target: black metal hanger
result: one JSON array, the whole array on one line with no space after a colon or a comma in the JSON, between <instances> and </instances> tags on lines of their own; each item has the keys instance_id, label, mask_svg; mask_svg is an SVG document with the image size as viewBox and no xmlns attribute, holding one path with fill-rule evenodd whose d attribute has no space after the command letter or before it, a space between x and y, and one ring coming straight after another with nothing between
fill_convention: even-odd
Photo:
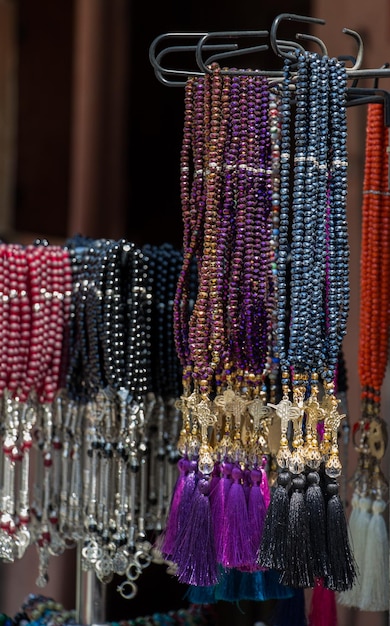
<instances>
[{"instance_id":1,"label":"black metal hanger","mask_svg":"<svg viewBox=\"0 0 390 626\"><path fill-rule=\"evenodd\" d=\"M269 32L265 30L244 30L242 31L192 32L172 32L161 35L154 39L149 50L149 57L158 79L167 86L183 86L189 76L199 76L212 72L210 66L213 61L223 62L222 73L234 75L263 75L275 80L282 80L283 74L281 70L272 70L226 67L228 58L236 61L239 56L259 53L270 48L266 43L256 45L245 43L250 39L265 38ZM390 68L386 66L362 69L363 53L363 42L360 33L345 27L342 32L354 38L357 43L357 56L339 55L338 59L352 62L352 66L346 67L347 78L352 82L351 89L356 89L359 79L372 78L378 80L382 78L390 78ZM306 49L296 41L287 41L278 37L278 28L283 20L324 25L325 21L318 18L289 13L282 13L273 20L269 35L269 45L278 57L296 59L296 52ZM167 56L176 53L190 53L188 69L164 65ZM297 33L296 38L302 41L312 41L320 47L321 54L327 55L327 48L323 40L310 34ZM384 97L378 92L374 93L350 92L349 105L365 102L361 98ZM171 45L174 40L180 40L179 44ZM164 48L165 43L171 44ZM381 89L382 95L386 91Z\"/></svg>"}]
</instances>

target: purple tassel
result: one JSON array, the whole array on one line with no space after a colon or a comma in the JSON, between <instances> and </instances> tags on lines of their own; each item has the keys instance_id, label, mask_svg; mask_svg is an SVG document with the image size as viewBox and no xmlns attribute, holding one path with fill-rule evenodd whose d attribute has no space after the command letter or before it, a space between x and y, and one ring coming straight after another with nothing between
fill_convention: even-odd
<instances>
[{"instance_id":1,"label":"purple tassel","mask_svg":"<svg viewBox=\"0 0 390 626\"><path fill-rule=\"evenodd\" d=\"M214 467L212 472L210 484L210 497L212 496L211 495L218 486L220 480L221 470L220 462L218 461L214 463Z\"/></svg>"},{"instance_id":2,"label":"purple tassel","mask_svg":"<svg viewBox=\"0 0 390 626\"><path fill-rule=\"evenodd\" d=\"M269 485L268 481L268 477L266 472L263 467L261 470L262 476L261 484L261 488L266 509L267 510L269 506L271 498L271 494Z\"/></svg>"},{"instance_id":3,"label":"purple tassel","mask_svg":"<svg viewBox=\"0 0 390 626\"><path fill-rule=\"evenodd\" d=\"M251 488L252 483L251 476L251 470L247 468L246 468L243 473L243 488L245 493L247 504L249 500L249 496Z\"/></svg>"},{"instance_id":4,"label":"purple tassel","mask_svg":"<svg viewBox=\"0 0 390 626\"><path fill-rule=\"evenodd\" d=\"M218 483L214 489L210 490L210 498L212 521L213 525L216 554L217 563L222 563L224 560L224 551L226 543L226 539L227 531L225 514L227 498L232 482L231 473L233 468L233 464L226 462L222 462L220 468L222 473Z\"/></svg>"},{"instance_id":5,"label":"purple tassel","mask_svg":"<svg viewBox=\"0 0 390 626\"><path fill-rule=\"evenodd\" d=\"M250 529L250 538L252 543L253 561L252 571L258 570L259 566L257 563L257 554L261 542L266 512L266 506L261 488L262 474L260 469L253 469L251 472L252 485L250 489L248 505L248 513Z\"/></svg>"},{"instance_id":6,"label":"purple tassel","mask_svg":"<svg viewBox=\"0 0 390 626\"><path fill-rule=\"evenodd\" d=\"M169 558L173 554L174 545L178 532L179 509L184 489L187 474L190 467L190 463L188 459L184 458L180 458L177 464L179 475L176 481L173 492L168 513L164 531L161 538L160 549L165 558Z\"/></svg>"},{"instance_id":7,"label":"purple tassel","mask_svg":"<svg viewBox=\"0 0 390 626\"><path fill-rule=\"evenodd\" d=\"M188 517L185 532L181 532L175 554L175 562L177 566L177 574L179 582L191 585L204 586L215 585L218 581L218 572L211 519L209 495L210 484L208 479L200 478L194 493L192 504Z\"/></svg>"},{"instance_id":8,"label":"purple tassel","mask_svg":"<svg viewBox=\"0 0 390 626\"><path fill-rule=\"evenodd\" d=\"M176 562L177 545L181 542L181 535L186 533L187 523L198 478L196 474L197 466L197 462L193 460L188 462L188 471L186 475L178 509L176 526L177 524L177 534L174 540L173 549L169 555L162 554L168 559Z\"/></svg>"},{"instance_id":9,"label":"purple tassel","mask_svg":"<svg viewBox=\"0 0 390 626\"><path fill-rule=\"evenodd\" d=\"M223 567L246 568L252 564L255 558L250 537L250 530L247 505L246 501L245 492L242 483L243 473L239 467L235 466L232 471L233 482L229 491L226 506L226 519L228 526L228 533L226 538Z\"/></svg>"}]
</instances>

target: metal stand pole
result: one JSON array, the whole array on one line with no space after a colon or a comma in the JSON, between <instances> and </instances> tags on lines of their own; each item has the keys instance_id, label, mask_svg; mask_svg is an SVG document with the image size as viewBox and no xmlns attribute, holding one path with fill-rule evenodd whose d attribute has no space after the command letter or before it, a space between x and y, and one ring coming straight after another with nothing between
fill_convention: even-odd
<instances>
[{"instance_id":1,"label":"metal stand pole","mask_svg":"<svg viewBox=\"0 0 390 626\"><path fill-rule=\"evenodd\" d=\"M105 584L100 582L93 570L83 571L81 565L81 555L82 545L77 545L77 562L76 585L76 619L78 624L89 625L95 625L106 624L105 616L106 614L106 593L107 589Z\"/></svg>"}]
</instances>

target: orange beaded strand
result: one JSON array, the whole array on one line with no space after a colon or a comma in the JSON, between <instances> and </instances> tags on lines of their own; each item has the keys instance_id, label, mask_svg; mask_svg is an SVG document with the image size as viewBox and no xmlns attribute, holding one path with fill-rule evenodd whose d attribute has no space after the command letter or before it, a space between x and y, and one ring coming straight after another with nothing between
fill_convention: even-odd
<instances>
[{"instance_id":1,"label":"orange beaded strand","mask_svg":"<svg viewBox=\"0 0 390 626\"><path fill-rule=\"evenodd\" d=\"M389 333L389 298L390 260L389 246L390 224L390 198L388 174L388 131L384 124L383 108L382 104L370 104L368 108L366 150L366 160L363 189L361 257L360 264L360 320L358 368L361 385L362 400L365 406L374 403L375 412L379 413L382 386L387 364Z\"/></svg>"}]
</instances>

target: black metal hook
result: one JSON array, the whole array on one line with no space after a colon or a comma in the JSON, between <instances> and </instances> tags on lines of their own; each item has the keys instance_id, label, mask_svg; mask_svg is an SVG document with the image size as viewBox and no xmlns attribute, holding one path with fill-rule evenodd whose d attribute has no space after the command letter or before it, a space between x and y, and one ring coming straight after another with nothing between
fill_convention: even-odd
<instances>
[{"instance_id":1,"label":"black metal hook","mask_svg":"<svg viewBox=\"0 0 390 626\"><path fill-rule=\"evenodd\" d=\"M162 62L165 56L169 54L178 52L183 53L189 52L193 53L196 52L196 45L185 45L181 46L169 46L158 53L155 58L155 63L154 67L155 73L158 79L165 84L171 86L184 86L188 77L194 76L202 76L205 74L199 70L195 70L181 69L163 66ZM236 44L216 44L205 46L205 49L212 50L224 50L226 55L230 53L226 52L229 48L232 52L236 48ZM173 80L177 77L184 77L183 80ZM165 76L172 77L171 80Z\"/></svg>"},{"instance_id":2,"label":"black metal hook","mask_svg":"<svg viewBox=\"0 0 390 626\"><path fill-rule=\"evenodd\" d=\"M375 77L373 86L376 90L379 86L379 78L377 77ZM390 67L390 63L386 62L381 67L381 69L389 68Z\"/></svg>"},{"instance_id":3,"label":"black metal hook","mask_svg":"<svg viewBox=\"0 0 390 626\"><path fill-rule=\"evenodd\" d=\"M153 67L159 69L156 59L156 51L162 42L168 39L176 38L181 39L187 37L195 37L198 39L206 33L202 32L169 32L158 35L152 42L149 47L149 60Z\"/></svg>"},{"instance_id":4,"label":"black metal hook","mask_svg":"<svg viewBox=\"0 0 390 626\"><path fill-rule=\"evenodd\" d=\"M358 45L358 49L356 59L353 67L347 69L348 72L360 69L362 63L364 51L364 46L362 38L358 32L348 28L342 28L342 32L352 37L356 40Z\"/></svg>"},{"instance_id":5,"label":"black metal hook","mask_svg":"<svg viewBox=\"0 0 390 626\"><path fill-rule=\"evenodd\" d=\"M279 48L286 51L299 49L301 52L305 52L305 48L301 45L296 42L292 42L288 40L280 39L278 39L277 42Z\"/></svg>"},{"instance_id":6,"label":"black metal hook","mask_svg":"<svg viewBox=\"0 0 390 626\"><path fill-rule=\"evenodd\" d=\"M236 57L245 54L257 53L268 49L268 45L264 45L246 47L230 52L217 53L206 59L202 65L206 71L211 72L209 65L214 61L219 61L231 57ZM233 76L236 75L260 75L275 78L281 78L284 73L280 70L250 70L252 69L223 68L220 73ZM278 40L278 45L283 49L290 50L298 47L302 52L306 51L304 47L298 44L293 44L289 41L285 40ZM203 46L204 50L207 46Z\"/></svg>"},{"instance_id":7,"label":"black metal hook","mask_svg":"<svg viewBox=\"0 0 390 626\"><path fill-rule=\"evenodd\" d=\"M210 61L224 59L230 56L235 57L245 54L264 51L269 49L268 44L262 44L254 46L248 46L239 48L231 52L216 54L204 61L203 56L203 51L207 42L211 38L234 38L239 40L243 37L247 38L268 37L269 31L247 30L245 31L220 31L208 33L201 37L197 45L196 56L198 67L205 73L212 73L210 66ZM229 69L223 68L220 74L237 75L241 74L249 75L282 76L281 72L277 73L269 71L242 69Z\"/></svg>"},{"instance_id":8,"label":"black metal hook","mask_svg":"<svg viewBox=\"0 0 390 626\"><path fill-rule=\"evenodd\" d=\"M316 43L319 45L322 55L327 56L328 54L327 48L324 42L318 37L312 35L301 33L297 33L296 36L297 39L301 39L311 41Z\"/></svg>"},{"instance_id":9,"label":"black metal hook","mask_svg":"<svg viewBox=\"0 0 390 626\"><path fill-rule=\"evenodd\" d=\"M384 106L384 123L387 128L390 128L390 92L386 90L377 88L358 88L352 87L347 90L347 106L351 106L375 102L383 102Z\"/></svg>"},{"instance_id":10,"label":"black metal hook","mask_svg":"<svg viewBox=\"0 0 390 626\"><path fill-rule=\"evenodd\" d=\"M268 49L268 44L261 44L263 45L253 46L247 47L243 49L237 49L230 52L229 51L215 54L207 58L204 63L205 69L208 71L210 71L209 65L213 62L217 62L227 58L240 56L244 54L255 53L264 51ZM229 73L234 72L239 74L240 70L233 70L223 69L221 73ZM204 51L208 46L203 46Z\"/></svg>"},{"instance_id":11,"label":"black metal hook","mask_svg":"<svg viewBox=\"0 0 390 626\"><path fill-rule=\"evenodd\" d=\"M301 16L296 14L288 13L281 13L274 19L271 27L270 34L270 40L271 46L275 54L281 57L296 59L293 53L287 51L279 46L279 40L277 36L277 31L281 21L285 20L324 25L325 21L319 18L315 18L307 16Z\"/></svg>"},{"instance_id":12,"label":"black metal hook","mask_svg":"<svg viewBox=\"0 0 390 626\"><path fill-rule=\"evenodd\" d=\"M250 45L242 45L242 39L255 38L268 36L268 31L250 30L244 31L192 32L171 32L160 35L154 39L149 49L149 58L158 79L163 83L169 86L183 86L189 76L198 76L212 72L210 65L214 60L218 62L230 58L236 58L241 55L261 52L268 49L268 44ZM305 48L297 42L278 38L277 33L280 23L285 20L315 24L326 24L323 19L289 13L282 13L275 18L271 26L269 42L274 53L279 57L292 59L295 63L297 51L305 52ZM360 34L350 28L344 28L342 32L353 37L358 44L357 57L347 56L340 56L338 60L347 60L352 63L352 67L346 67L347 79L352 81L352 89L356 88L359 78L373 78L377 89L377 81L382 78L390 78L390 68L388 64L379 69L360 69L363 58L363 42ZM196 53L192 68L188 69L174 69L174 67L164 67L163 60L166 56L175 52ZM261 75L274 78L279 81L283 76L283 72L278 70L240 69L222 67L221 72L225 74L236 75ZM296 38L314 42L318 44L323 55L327 55L327 48L323 41L319 38L309 34L297 33ZM161 49L162 44L168 40L189 39L190 43L175 45L169 45ZM224 42L220 44L209 41L213 38L225 38ZM205 51L213 53L205 59Z\"/></svg>"}]
</instances>

